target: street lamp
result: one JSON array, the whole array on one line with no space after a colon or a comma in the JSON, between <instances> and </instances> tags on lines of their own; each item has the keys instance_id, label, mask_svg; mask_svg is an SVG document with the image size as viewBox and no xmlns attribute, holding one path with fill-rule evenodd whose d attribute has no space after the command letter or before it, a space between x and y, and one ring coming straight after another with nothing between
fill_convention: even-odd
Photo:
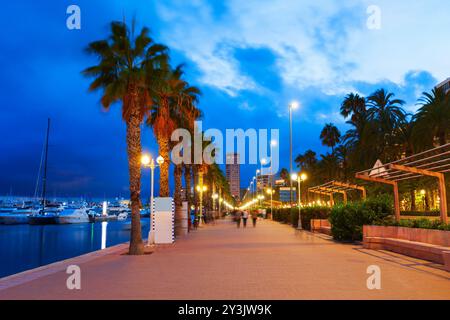
<instances>
[{"instance_id":1,"label":"street lamp","mask_svg":"<svg viewBox=\"0 0 450 320\"><path fill-rule=\"evenodd\" d=\"M298 102L294 101L290 103L289 108L289 122L290 142L290 174L294 173L293 172L293 154L292 150L293 146L292 147L293 142L292 133L292 111L298 108L299 105ZM290 203L292 206L292 179L290 182Z\"/></svg>"},{"instance_id":2,"label":"street lamp","mask_svg":"<svg viewBox=\"0 0 450 320\"><path fill-rule=\"evenodd\" d=\"M154 171L156 167L160 166L164 163L164 159L162 156L158 156L156 160L157 164L156 166L154 159L149 155L145 154L141 157L141 164L142 164L144 168L150 168L151 172L150 195L149 209L150 213L150 228L148 238L148 243L153 245L154 241L154 235L151 231L151 222L154 221L153 203L154 195Z\"/></svg>"},{"instance_id":3,"label":"street lamp","mask_svg":"<svg viewBox=\"0 0 450 320\"><path fill-rule=\"evenodd\" d=\"M197 225L201 226L202 222L203 212L203 193L207 191L207 186L206 186L202 184L201 185L197 185L197 187L196 188L199 193L199 212L200 210L199 217L199 224Z\"/></svg>"},{"instance_id":4,"label":"street lamp","mask_svg":"<svg viewBox=\"0 0 450 320\"><path fill-rule=\"evenodd\" d=\"M300 230L302 229L301 214L301 182L306 180L307 179L307 175L305 174L304 173L299 176L295 173L291 175L291 181L297 181L298 185L298 205L299 213L298 224L298 228L296 229Z\"/></svg>"},{"instance_id":5,"label":"street lamp","mask_svg":"<svg viewBox=\"0 0 450 320\"><path fill-rule=\"evenodd\" d=\"M270 155L271 153L270 160L270 186L271 194L270 192L271 200L271 220L273 220L273 192L274 194L273 185L273 147L276 147L277 145L277 141L275 140L271 140L270 147Z\"/></svg>"}]
</instances>

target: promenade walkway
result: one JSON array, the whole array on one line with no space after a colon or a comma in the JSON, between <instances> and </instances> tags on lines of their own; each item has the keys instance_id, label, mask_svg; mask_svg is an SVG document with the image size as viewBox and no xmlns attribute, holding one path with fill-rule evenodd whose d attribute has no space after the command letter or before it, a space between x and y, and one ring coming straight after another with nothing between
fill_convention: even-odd
<instances>
[{"instance_id":1,"label":"promenade walkway","mask_svg":"<svg viewBox=\"0 0 450 320\"><path fill-rule=\"evenodd\" d=\"M8 283L0 281L0 299L213 299L450 299L450 274L438 265L388 252L364 250L361 246L341 244L304 232L299 233L290 227L269 221L259 221L257 228L237 229L231 221L225 220L192 233L172 246L159 247L152 255L134 257L121 254L124 246L113 249L110 253L88 259L76 258L62 264L79 264L81 271L81 290L68 290L66 286L67 275L60 264L60 270L48 271L41 276L34 276L32 272L18 278L14 276L7 281L18 285L8 287ZM365 272L370 264L381 267L381 290L369 290L365 284L369 275Z\"/></svg>"}]
</instances>

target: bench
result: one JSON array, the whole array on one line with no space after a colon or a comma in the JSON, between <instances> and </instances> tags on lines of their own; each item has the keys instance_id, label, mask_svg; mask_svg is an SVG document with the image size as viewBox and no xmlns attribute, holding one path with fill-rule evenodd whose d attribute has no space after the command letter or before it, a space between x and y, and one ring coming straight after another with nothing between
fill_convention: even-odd
<instances>
[{"instance_id":1,"label":"bench","mask_svg":"<svg viewBox=\"0 0 450 320\"><path fill-rule=\"evenodd\" d=\"M367 249L380 250L386 250L425 260L445 265L446 271L450 271L450 232L446 231L408 228L398 227L370 226L364 226L363 231L363 247Z\"/></svg>"},{"instance_id":2,"label":"bench","mask_svg":"<svg viewBox=\"0 0 450 320\"><path fill-rule=\"evenodd\" d=\"M311 219L311 230L312 232L316 232L326 234L331 236L331 225L329 221L328 220L320 219Z\"/></svg>"}]
</instances>

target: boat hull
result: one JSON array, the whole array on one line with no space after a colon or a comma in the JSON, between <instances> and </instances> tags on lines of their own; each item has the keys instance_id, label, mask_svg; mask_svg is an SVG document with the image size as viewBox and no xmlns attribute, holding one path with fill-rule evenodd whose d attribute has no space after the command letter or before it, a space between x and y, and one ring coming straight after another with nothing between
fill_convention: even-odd
<instances>
[{"instance_id":1,"label":"boat hull","mask_svg":"<svg viewBox=\"0 0 450 320\"><path fill-rule=\"evenodd\" d=\"M75 224L86 223L90 223L90 221L89 217L61 217L61 216L56 218L56 223L59 224Z\"/></svg>"},{"instance_id":2,"label":"boat hull","mask_svg":"<svg viewBox=\"0 0 450 320\"><path fill-rule=\"evenodd\" d=\"M28 222L28 216L30 215L24 214L0 214L0 224L4 225L8 225L27 224Z\"/></svg>"},{"instance_id":3,"label":"boat hull","mask_svg":"<svg viewBox=\"0 0 450 320\"><path fill-rule=\"evenodd\" d=\"M50 225L57 224L57 217L55 216L29 216L28 219L28 223L31 225Z\"/></svg>"}]
</instances>

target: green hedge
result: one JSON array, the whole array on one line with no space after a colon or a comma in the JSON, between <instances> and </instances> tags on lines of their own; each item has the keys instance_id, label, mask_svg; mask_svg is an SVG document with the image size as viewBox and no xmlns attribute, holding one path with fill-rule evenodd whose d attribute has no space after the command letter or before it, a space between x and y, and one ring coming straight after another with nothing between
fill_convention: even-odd
<instances>
[{"instance_id":1,"label":"green hedge","mask_svg":"<svg viewBox=\"0 0 450 320\"><path fill-rule=\"evenodd\" d=\"M435 217L440 216L440 211L438 210L434 211L430 211L426 212L420 211L402 211L401 214L403 216L414 216L414 217L418 216L431 217Z\"/></svg>"},{"instance_id":2,"label":"green hedge","mask_svg":"<svg viewBox=\"0 0 450 320\"><path fill-rule=\"evenodd\" d=\"M362 233L363 225L380 224L389 219L393 214L393 206L391 197L382 196L380 197L369 199L363 202L356 202L351 204L335 206L332 210L330 216L330 220L332 227L332 234L335 239L341 241L349 241L362 240Z\"/></svg>"},{"instance_id":3,"label":"green hedge","mask_svg":"<svg viewBox=\"0 0 450 320\"><path fill-rule=\"evenodd\" d=\"M322 207L318 206L316 207L308 207L302 208L301 212L302 222L302 228L306 230L311 230L311 220L314 219L324 219L324 220L329 218L331 212L331 208L327 207Z\"/></svg>"},{"instance_id":4,"label":"green hedge","mask_svg":"<svg viewBox=\"0 0 450 320\"><path fill-rule=\"evenodd\" d=\"M390 226L394 226L412 228L432 229L450 231L450 224L445 224L443 223L439 220L421 219L409 220L403 219L398 222L394 221L396 220L390 219L392 220L388 220L377 223L377 225Z\"/></svg>"},{"instance_id":5,"label":"green hedge","mask_svg":"<svg viewBox=\"0 0 450 320\"><path fill-rule=\"evenodd\" d=\"M331 209L327 207L306 207L301 209L302 223L302 228L310 231L310 219L328 219ZM289 224L296 228L298 227L298 215L299 213L298 208L282 208L278 209L273 209L273 220L284 223Z\"/></svg>"}]
</instances>

